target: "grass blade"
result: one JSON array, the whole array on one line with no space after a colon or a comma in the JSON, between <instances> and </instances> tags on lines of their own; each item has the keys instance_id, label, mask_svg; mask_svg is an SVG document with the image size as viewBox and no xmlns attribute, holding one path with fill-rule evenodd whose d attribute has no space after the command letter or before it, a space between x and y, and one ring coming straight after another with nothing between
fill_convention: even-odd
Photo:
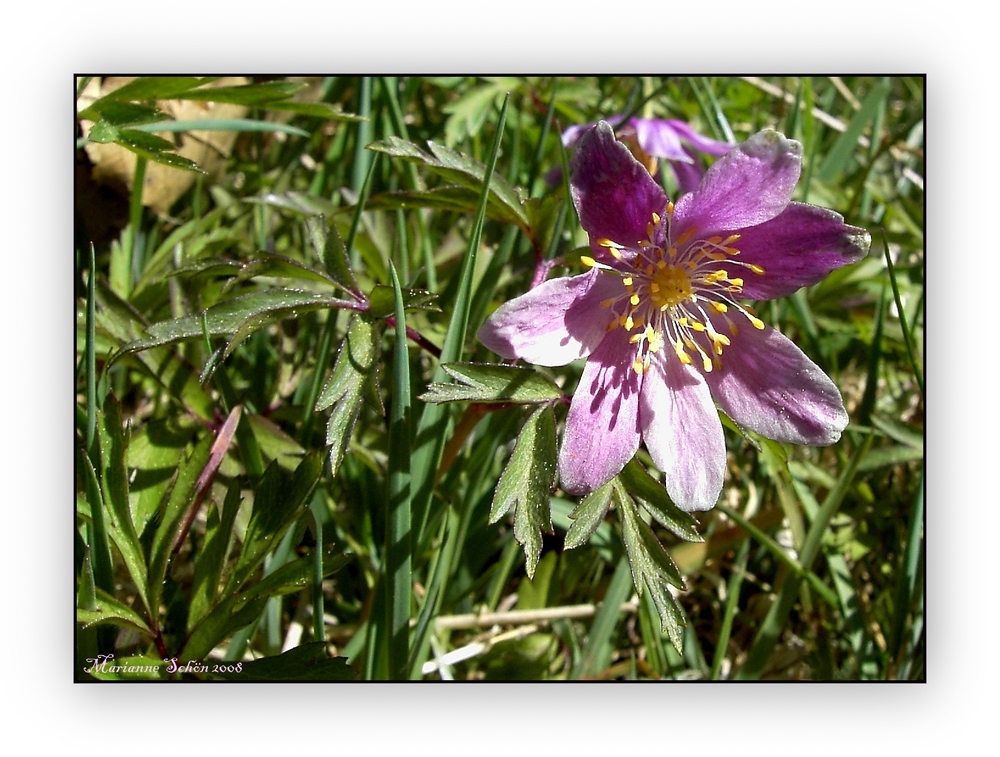
<instances>
[{"instance_id":1,"label":"grass blade","mask_svg":"<svg viewBox=\"0 0 1000 757\"><path fill-rule=\"evenodd\" d=\"M409 626L411 595L411 518L410 483L410 384L405 317L401 288L394 266L390 260L390 270L395 298L395 343L393 359L392 397L389 424L388 485L385 546L385 615L389 637L388 652L388 669L390 680L403 680L407 678L407 666L409 650Z\"/></svg>"},{"instance_id":2,"label":"grass blade","mask_svg":"<svg viewBox=\"0 0 1000 757\"><path fill-rule=\"evenodd\" d=\"M466 256L463 261L453 313L443 345L439 364L431 380L441 383L448 379L440 363L459 362L467 334L470 310L472 303L471 292L473 273L475 269L487 205L490 194L490 184L495 168L506 117L509 94L504 99L483 180L480 201ZM421 544L428 517L435 478L450 420L449 411L441 405L425 405L416 434L411 473L412 477L413 511L416 523L416 543Z\"/></svg>"}]
</instances>

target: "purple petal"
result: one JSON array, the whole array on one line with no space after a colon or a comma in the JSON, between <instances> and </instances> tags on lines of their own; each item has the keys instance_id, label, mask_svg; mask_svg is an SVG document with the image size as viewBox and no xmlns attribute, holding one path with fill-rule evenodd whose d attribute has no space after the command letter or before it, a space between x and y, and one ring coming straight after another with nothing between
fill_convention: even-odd
<instances>
[{"instance_id":1,"label":"purple petal","mask_svg":"<svg viewBox=\"0 0 1000 757\"><path fill-rule=\"evenodd\" d=\"M648 172L615 137L610 125L602 121L581 136L573 158L571 185L571 193L583 227L594 239L606 238L626 247L634 247L638 241L646 239L646 228L654 212L662 215L666 204L666 197L663 190L652 178Z\"/></svg>"},{"instance_id":2,"label":"purple petal","mask_svg":"<svg viewBox=\"0 0 1000 757\"><path fill-rule=\"evenodd\" d=\"M640 444L638 417L640 378L631 366L634 349L628 342L628 332L619 329L609 333L587 362L567 415L563 441L559 456L559 470L562 488L570 494L581 495L594 491L614 477L635 454Z\"/></svg>"},{"instance_id":3,"label":"purple petal","mask_svg":"<svg viewBox=\"0 0 1000 757\"><path fill-rule=\"evenodd\" d=\"M790 200L801 171L801 145L772 130L764 130L752 136L745 142L734 148L710 167L698 188L677 201L673 219L675 239L690 228L695 228L700 237L709 236L714 232L733 231L760 224L773 218L783 211Z\"/></svg>"},{"instance_id":4,"label":"purple petal","mask_svg":"<svg viewBox=\"0 0 1000 757\"><path fill-rule=\"evenodd\" d=\"M675 176L679 193L682 195L692 191L697 188L705 174L705 171L700 162L693 160L689 163L671 162L670 166ZM690 154L690 148L684 148Z\"/></svg>"},{"instance_id":5,"label":"purple petal","mask_svg":"<svg viewBox=\"0 0 1000 757\"><path fill-rule=\"evenodd\" d=\"M734 145L709 138L695 131L684 120L670 119L665 121L675 133L697 150L707 154L721 157L733 149Z\"/></svg>"},{"instance_id":6,"label":"purple petal","mask_svg":"<svg viewBox=\"0 0 1000 757\"><path fill-rule=\"evenodd\" d=\"M789 340L770 326L761 331L740 319L738 336L731 337L731 345L725 348L721 357L722 369L706 374L706 379L717 402L734 421L768 438L808 445L828 445L837 441L849 420L838 389L826 374ZM721 332L727 327L716 324Z\"/></svg>"},{"instance_id":7,"label":"purple petal","mask_svg":"<svg viewBox=\"0 0 1000 757\"><path fill-rule=\"evenodd\" d=\"M486 321L477 334L481 343L494 352L507 359L520 358L537 365L550 366L564 365L578 358L588 356L604 339L610 316L599 304L621 288L614 277L603 275L596 269L575 277L550 279L521 296L502 304Z\"/></svg>"},{"instance_id":8,"label":"purple petal","mask_svg":"<svg viewBox=\"0 0 1000 757\"><path fill-rule=\"evenodd\" d=\"M725 441L722 426L708 387L701 374L677 360L671 349L654 355L648 372L643 378L640 402L640 425L644 442L655 465L666 473L666 489L677 506L686 511L711 509L717 502L723 485L726 463Z\"/></svg>"},{"instance_id":9,"label":"purple petal","mask_svg":"<svg viewBox=\"0 0 1000 757\"><path fill-rule=\"evenodd\" d=\"M682 144L670 121L658 119L631 118L628 123L634 129L637 141L642 150L652 156L680 162L692 162L692 158L684 151Z\"/></svg>"},{"instance_id":10,"label":"purple petal","mask_svg":"<svg viewBox=\"0 0 1000 757\"><path fill-rule=\"evenodd\" d=\"M802 287L818 283L832 270L858 261L868 253L871 239L867 231L843 223L843 217L834 211L803 203L791 203L780 215L760 225L742 230L735 246L742 251L737 260L758 265L764 269L764 274L758 275L734 265L725 265L731 275L744 278L742 297L753 299L769 299L785 296Z\"/></svg>"}]
</instances>

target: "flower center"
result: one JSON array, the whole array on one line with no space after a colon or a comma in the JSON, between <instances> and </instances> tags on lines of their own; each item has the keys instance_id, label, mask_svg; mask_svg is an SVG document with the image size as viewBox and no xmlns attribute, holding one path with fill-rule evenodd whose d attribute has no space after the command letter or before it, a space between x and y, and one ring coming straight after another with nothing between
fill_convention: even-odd
<instances>
[{"instance_id":1,"label":"flower center","mask_svg":"<svg viewBox=\"0 0 1000 757\"><path fill-rule=\"evenodd\" d=\"M720 262L747 268L755 274L764 274L760 266L736 260L740 252L734 245L740 236L700 238L692 227L674 240L671 227L673 203L667 203L666 222L655 212L647 226L647 237L628 248L605 238L596 241L614 259L609 265L584 255L583 264L619 278L624 291L600 304L610 312L608 332L620 327L631 333L628 341L636 347L633 368L638 374L648 371L651 357L669 342L678 358L683 364L693 364L693 357L698 357L705 372L721 369L722 350L738 335L738 326L730 315L730 309L740 313L758 330L765 326L750 310L733 299L743 289L743 278L729 276L730 271L719 266Z\"/></svg>"},{"instance_id":2,"label":"flower center","mask_svg":"<svg viewBox=\"0 0 1000 757\"><path fill-rule=\"evenodd\" d=\"M656 268L649 280L648 286L650 298L653 304L659 308L676 306L683 301L690 298L692 294L692 287L691 282L684 270L675 265L666 265L661 268Z\"/></svg>"}]
</instances>

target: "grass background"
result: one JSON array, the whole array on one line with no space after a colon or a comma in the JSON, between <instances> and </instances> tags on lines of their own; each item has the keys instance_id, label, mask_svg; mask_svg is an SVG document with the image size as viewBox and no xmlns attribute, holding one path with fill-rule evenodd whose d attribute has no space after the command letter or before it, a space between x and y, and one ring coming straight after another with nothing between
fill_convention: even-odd
<instances>
[{"instance_id":1,"label":"grass background","mask_svg":"<svg viewBox=\"0 0 1000 757\"><path fill-rule=\"evenodd\" d=\"M923 81L921 77L448 77L224 79L213 92L184 79L80 82L81 143L78 230L78 593L81 660L110 652L141 665L166 655L239 663L244 679L262 658L315 653L328 641L330 677L418 678L479 680L684 679L923 680L925 673L923 594ZM574 503L559 493L524 491L513 524L486 517L523 413L422 403L427 383L446 379L436 361L494 359L470 337L493 306L525 290L540 260L572 272L584 238L562 186L544 178L566 161L557 135L563 127L621 113L682 119L715 138L739 141L763 127L775 127L805 143L804 172L795 197L836 209L876 238L868 259L759 312L803 346L841 386L853 421L840 445L824 450L797 449L729 431L730 471L720 507L697 518L703 543L685 543L661 528L658 535L673 559L649 574L650 591L638 598L618 530L630 521L610 518L576 551L560 548ZM660 631L663 581L676 569L687 579L672 645ZM92 176L132 184L116 224L113 198ZM107 144L126 146L140 158L113 177ZM404 322L420 343L400 352L391 336ZM375 319L349 322L361 296L370 298ZM167 131L149 105L157 100L184 132ZM496 176L489 198L481 192L482 163ZM391 305L390 262L398 272L397 308ZM149 135L194 132L174 145ZM580 367L556 373L571 388ZM192 153L219 132L232 137ZM200 161L214 173L181 172ZM660 177L676 196L665 165Z\"/></svg>"}]
</instances>

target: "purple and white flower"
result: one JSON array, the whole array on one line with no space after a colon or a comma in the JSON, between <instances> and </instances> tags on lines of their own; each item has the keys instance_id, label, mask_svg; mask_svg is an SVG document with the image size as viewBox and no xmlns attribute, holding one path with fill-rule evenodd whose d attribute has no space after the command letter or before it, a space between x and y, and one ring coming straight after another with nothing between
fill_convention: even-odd
<instances>
[{"instance_id":1,"label":"purple and white flower","mask_svg":"<svg viewBox=\"0 0 1000 757\"><path fill-rule=\"evenodd\" d=\"M614 478L644 443L656 466L665 472L665 487L676 505L687 510L710 510L721 493L727 461L723 430L715 403L740 425L774 440L822 446L836 442L849 421L838 388L796 345L762 321L741 300L765 300L784 296L824 278L830 271L863 258L870 245L870 235L829 209L790 201L801 170L801 145L770 129L759 132L714 163L694 190L673 203L604 121L582 134L573 159L571 185L573 200L593 253L583 258L588 273L549 280L497 309L478 332L482 343L501 356L545 366L563 365L581 357L588 359L568 412L559 459L560 484L569 494L587 494Z\"/></svg>"}]
</instances>

